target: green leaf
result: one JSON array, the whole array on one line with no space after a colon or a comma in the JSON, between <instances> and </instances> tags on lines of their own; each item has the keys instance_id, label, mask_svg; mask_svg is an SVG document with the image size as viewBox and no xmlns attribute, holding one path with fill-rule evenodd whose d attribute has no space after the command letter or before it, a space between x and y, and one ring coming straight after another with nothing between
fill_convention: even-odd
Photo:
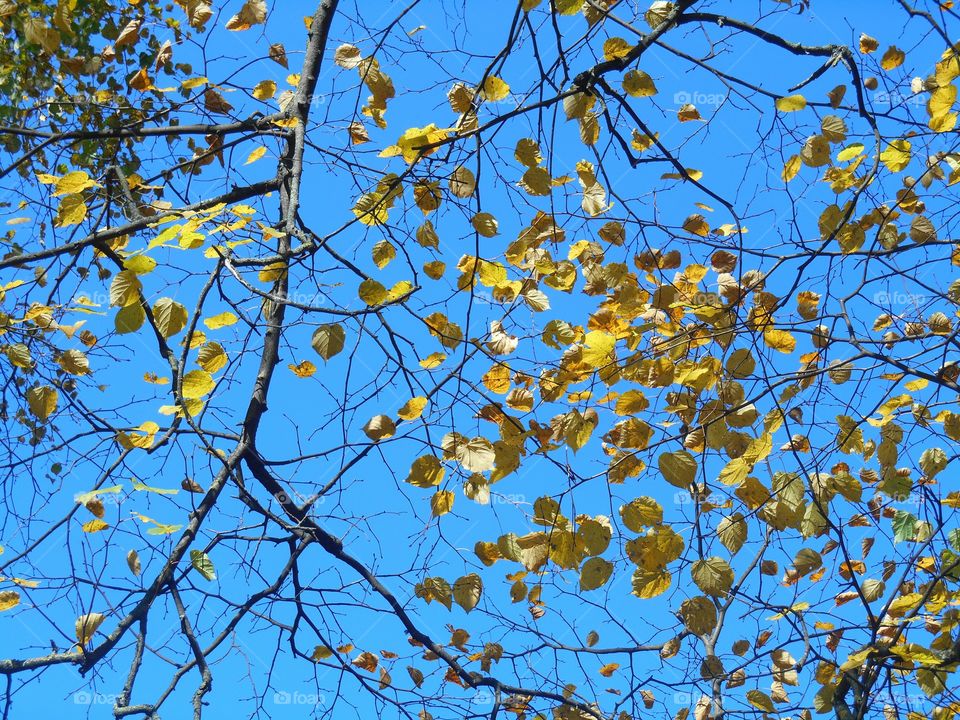
<instances>
[{"instance_id":1,"label":"green leaf","mask_svg":"<svg viewBox=\"0 0 960 720\"><path fill-rule=\"evenodd\" d=\"M313 334L311 344L314 350L326 361L337 355L343 350L345 342L345 332L342 326L338 324L326 324L317 328Z\"/></svg>"},{"instance_id":2,"label":"green leaf","mask_svg":"<svg viewBox=\"0 0 960 720\"><path fill-rule=\"evenodd\" d=\"M892 523L895 543L908 541L912 541L916 538L918 521L916 517L910 513L902 510L896 510Z\"/></svg>"},{"instance_id":3,"label":"green leaf","mask_svg":"<svg viewBox=\"0 0 960 720\"><path fill-rule=\"evenodd\" d=\"M190 553L192 567L203 577L208 581L216 579L215 567L212 561L207 554L199 550L191 550Z\"/></svg>"}]
</instances>

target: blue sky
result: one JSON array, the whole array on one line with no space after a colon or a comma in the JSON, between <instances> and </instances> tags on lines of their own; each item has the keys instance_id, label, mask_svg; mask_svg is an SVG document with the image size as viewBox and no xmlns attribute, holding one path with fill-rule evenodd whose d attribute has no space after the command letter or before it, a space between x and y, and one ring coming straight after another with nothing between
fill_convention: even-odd
<instances>
[{"instance_id":1,"label":"blue sky","mask_svg":"<svg viewBox=\"0 0 960 720\"><path fill-rule=\"evenodd\" d=\"M571 173L582 158L601 164L558 108L519 116L482 137L479 197L460 207L448 201L431 218L442 240L435 254L410 241L424 218L407 192L388 229L350 225L330 241L332 248L386 285L413 279L424 287L405 307L352 319L291 315L259 448L268 459L322 454L276 469L296 493L308 498L369 442L360 429L373 414L393 415L413 395L427 394L466 352L462 346L438 369L422 370L415 361L442 349L415 317L440 310L476 338L498 319L522 342L512 368L522 370L559 357L533 340L554 317L583 325L599 299L548 291L552 309L541 313L456 291L456 262L463 255L498 256L540 209L565 218L568 242L593 237L600 221L583 219L576 180L549 198L530 198L514 185L524 171L512 156L517 139L535 137L553 174ZM449 471L443 487L457 492L454 512L438 520L430 517L429 492L404 483L411 461L437 445L447 430L492 436L491 424L476 419L478 390L455 380L445 383L425 415L368 453L317 506L317 518L404 600L425 632L445 642L449 625L470 630L473 643L500 642L508 652L521 649L532 629L560 644L577 646L595 629L606 647L664 641L678 598L690 590L689 571L676 565L672 592L650 601L630 595L631 564L619 549L607 554L618 565L611 581L597 592L578 594L576 572L548 570L542 587L547 614L535 621L524 603L509 603L511 563L484 568L473 553L474 543L532 531L532 501L543 495L560 496L564 513L617 516L621 503L651 495L690 544L693 503L650 471L617 486L602 477L608 461L596 447L526 458L520 470L492 486L492 503L483 507L463 497L461 476ZM404 160L377 156L407 128L454 122L445 94L452 80L477 83L507 37L514 10L511 3L416 4L386 37L375 33L400 12L393 3L342 3L323 65L309 138L323 152L311 151L304 181L303 220L321 234L351 222L350 207L385 172L403 172ZM818 234L817 218L836 197L806 166L785 192L780 169L830 110L819 107L788 115L774 113L772 99L732 94L722 83L659 47L645 53L639 66L653 77L660 92L640 112L687 167L703 171L703 184L736 206L746 228L743 265L765 269ZM187 439L160 453L132 455L115 481L127 483L121 493L104 497L111 529L88 537L79 530L83 509L10 574L48 578L19 607L1 616L0 656L21 657L71 645L76 608L106 613L106 630L162 562L175 537L150 536L131 511L171 524L183 523L197 496L135 491L128 480L135 476L149 485L174 490L186 476L206 487L216 461ZM250 619L214 653L212 712L275 718L319 716L335 706L335 717L394 715L332 666L292 657L282 626L298 622L288 587L266 616ZM296 647L307 654L319 643L398 653L401 658L384 660L397 686L408 689L407 663L429 672L424 691L448 695L450 716L490 712L490 695L442 685L437 664L416 659L399 624L357 576L314 548L300 563L304 602L321 604L312 620L323 633L300 627ZM874 110L925 121L925 111L910 95L910 78L928 74L943 49L918 19L907 24L896 2L815 2L806 13L778 12L761 26L796 42L855 44L862 31L907 50L907 62L867 96ZM493 671L502 680L559 690L569 681L608 711L643 712L630 690L649 686L670 715L700 697L699 669L637 654L631 688L628 657L576 656L560 652L505 658ZM618 194L605 217L628 223L627 261L646 246L673 248L679 224L705 202L711 226L734 222L721 205L693 186L660 177L673 168L659 161L631 169L604 134L600 143L604 185ZM6 501L36 522L20 528L11 514L0 527L7 555L18 552L97 482L90 459L103 464L115 449L90 437L73 444L68 453L37 457L15 471L23 476ZM290 553L285 543L225 538L208 550L219 577L209 583L184 566L183 597L197 632L209 641L225 623L229 607L269 584ZM177 61L189 60L212 81L247 89L268 78L284 90L287 71L266 59L250 63L272 42L284 42L294 73L305 37L301 16L312 9L305 3L274 3L266 34L213 32L205 48L176 46ZM142 382L145 371L164 375L164 362L146 335L137 334L111 355L90 353L96 374L83 390L101 407L122 406L112 419L120 426L159 421L165 389ZM32 708L57 709L65 718L108 717L134 650L130 639L110 662L85 679L67 665L15 679L14 717ZM236 432L257 358L259 301L227 277L203 311L206 318L228 308L229 297L246 313L238 324L207 334L224 345L231 362L202 421L211 431ZM850 309L868 327L887 301L909 308L923 283L939 287L947 277L941 264L920 267L907 283L866 266L822 256L805 266L800 287L839 296L856 288L864 271L877 277ZM368 95L351 72L333 65L332 50L345 41L375 54L397 88L383 131L369 126L372 142L350 149L345 128ZM714 65L778 95L805 79L823 61L794 58L745 36L719 46ZM186 653L173 604L163 603L150 615L150 645L156 647L137 683L134 701L152 701ZM358 278L320 256L291 274L295 296L307 304L356 311ZM818 618L841 625L848 619L822 584L773 589L802 541L792 538L769 552L782 572L752 581L747 590L776 605L810 602ZM190 305L212 264L200 252L153 250L163 269L143 280L148 297L170 296ZM834 415L886 396L863 376L804 400L813 445L831 436ZM271 176L278 145L268 140L266 157L246 167L242 162L260 141L252 139L203 173L188 190L193 197ZM414 583L426 576L458 577L472 571L482 575L486 594L470 617L414 598ZM513 92L481 117L535 101L540 75L527 42L495 68ZM245 539L263 531L230 487L206 527L202 543L237 528ZM324 364L309 347L317 323L344 322L347 350ZM471 139L422 162L416 173L447 172L459 162L478 163ZM724 32L688 29L668 34L666 43L697 56ZM627 34L610 25L568 55L573 74L598 60L604 36ZM766 612L752 612L720 645L777 627ZM196 673L188 675L164 709L165 718L187 717ZM555 37L544 12L531 15L544 64L556 58ZM499 237L478 239L467 222L481 208L499 219ZM811 103L848 78L836 67L802 90ZM414 372L404 378L386 355L385 320ZM398 247L398 258L378 272L369 249L386 236ZM587 30L582 17L558 19L562 41L572 46ZM223 88L238 116L275 109ZM711 9L752 20L758 3L728 2ZM705 262L711 250L687 239L681 245L685 262ZM794 371L798 360L763 351L772 373ZM707 123L678 123L676 109L694 102ZM141 580L131 579L123 557L133 547L144 562ZM846 113L851 141L871 142L867 125ZM448 271L440 282L422 276L422 262L444 260ZM86 317L93 333L108 334L113 310ZM799 258L778 266L776 294L802 265ZM301 380L286 368L305 359L317 363L317 375ZM752 524L750 542L732 564L745 569L760 531ZM798 471L788 455L773 455L768 471ZM105 291L90 278L68 292L93 296ZM465 363L465 375L475 380L487 370L486 360ZM588 480L567 492L566 464ZM927 198L932 215L949 209L949 199ZM608 660L622 665L609 680L596 672ZM852 632L840 647L853 650L866 639ZM160 143L145 170L169 158ZM874 553L901 553L879 536ZM880 133L898 133L898 122L881 118ZM746 258L751 248L768 253L758 266ZM941 150L944 141L926 137L916 142ZM58 428L65 437L77 422L75 414ZM677 425L657 428L657 439L675 434ZM561 408L536 410L542 424ZM851 529L852 547L871 530ZM49 481L51 463L63 462L63 471ZM68 577L79 564L85 575L79 584ZM715 459L703 469L705 477L720 471ZM601 407L601 428L616 419ZM130 247L146 247L151 234L143 234ZM925 512L914 496L901 505ZM757 405L762 415L772 407L769 396ZM823 457L824 469L845 458ZM50 500L37 502L35 483Z\"/></svg>"}]
</instances>

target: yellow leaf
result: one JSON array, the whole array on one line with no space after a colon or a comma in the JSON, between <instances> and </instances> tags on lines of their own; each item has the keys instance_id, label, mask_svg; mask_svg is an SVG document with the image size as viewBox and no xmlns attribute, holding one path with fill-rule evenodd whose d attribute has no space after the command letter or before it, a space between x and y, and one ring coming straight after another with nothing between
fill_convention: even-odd
<instances>
[{"instance_id":1,"label":"yellow leaf","mask_svg":"<svg viewBox=\"0 0 960 720\"><path fill-rule=\"evenodd\" d=\"M932 115L927 125L935 132L940 133L948 132L952 130L956 127L958 116L956 112L949 112L938 115ZM955 177L951 172L951 180Z\"/></svg>"},{"instance_id":2,"label":"yellow leaf","mask_svg":"<svg viewBox=\"0 0 960 720\"><path fill-rule=\"evenodd\" d=\"M837 162L845 162L859 156L864 150L865 146L861 143L854 143L841 150L837 155Z\"/></svg>"},{"instance_id":3,"label":"yellow leaf","mask_svg":"<svg viewBox=\"0 0 960 720\"><path fill-rule=\"evenodd\" d=\"M890 46L885 52L881 59L880 64L885 71L890 71L902 65L905 59L905 53L895 46Z\"/></svg>"},{"instance_id":4,"label":"yellow leaf","mask_svg":"<svg viewBox=\"0 0 960 720\"><path fill-rule=\"evenodd\" d=\"M360 284L358 292L360 299L370 306L380 305L386 301L388 297L388 291L382 284L372 278L368 278Z\"/></svg>"},{"instance_id":5,"label":"yellow leaf","mask_svg":"<svg viewBox=\"0 0 960 720\"><path fill-rule=\"evenodd\" d=\"M142 288L142 284L134 272L127 270L123 270L116 274L111 282L110 291L110 300L112 306L125 307L138 302Z\"/></svg>"},{"instance_id":6,"label":"yellow leaf","mask_svg":"<svg viewBox=\"0 0 960 720\"><path fill-rule=\"evenodd\" d=\"M204 320L204 325L211 330L215 330L234 325L239 319L231 312L227 311L211 317Z\"/></svg>"},{"instance_id":7,"label":"yellow leaf","mask_svg":"<svg viewBox=\"0 0 960 720\"><path fill-rule=\"evenodd\" d=\"M677 113L677 117L680 122L686 122L699 120L703 119L695 105L687 103L681 106Z\"/></svg>"},{"instance_id":8,"label":"yellow leaf","mask_svg":"<svg viewBox=\"0 0 960 720\"><path fill-rule=\"evenodd\" d=\"M67 350L57 358L57 362L64 371L70 374L78 376L89 374L89 361L86 355L80 350Z\"/></svg>"},{"instance_id":9,"label":"yellow leaf","mask_svg":"<svg viewBox=\"0 0 960 720\"><path fill-rule=\"evenodd\" d=\"M47 385L31 388L26 394L29 408L32 414L40 420L45 421L57 408L59 395L56 389Z\"/></svg>"},{"instance_id":10,"label":"yellow leaf","mask_svg":"<svg viewBox=\"0 0 960 720\"><path fill-rule=\"evenodd\" d=\"M138 275L147 274L157 267L157 262L152 258L146 255L138 254L125 259L123 264L125 269L129 270Z\"/></svg>"},{"instance_id":11,"label":"yellow leaf","mask_svg":"<svg viewBox=\"0 0 960 720\"><path fill-rule=\"evenodd\" d=\"M468 613L476 607L482 594L483 587L481 578L476 573L471 573L456 580L453 587L453 596L455 601L459 605Z\"/></svg>"},{"instance_id":12,"label":"yellow leaf","mask_svg":"<svg viewBox=\"0 0 960 720\"><path fill-rule=\"evenodd\" d=\"M288 366L291 371L299 378L308 378L315 374L316 370L316 366L310 361L305 360L296 365L290 364Z\"/></svg>"},{"instance_id":13,"label":"yellow leaf","mask_svg":"<svg viewBox=\"0 0 960 720\"><path fill-rule=\"evenodd\" d=\"M271 80L263 80L255 86L252 92L253 97L259 100L266 100L272 98L276 91L276 83Z\"/></svg>"},{"instance_id":14,"label":"yellow leaf","mask_svg":"<svg viewBox=\"0 0 960 720\"><path fill-rule=\"evenodd\" d=\"M370 226L380 225L387 221L390 204L383 195L377 192L363 194L357 201L352 209L354 214L362 224Z\"/></svg>"},{"instance_id":15,"label":"yellow leaf","mask_svg":"<svg viewBox=\"0 0 960 720\"><path fill-rule=\"evenodd\" d=\"M661 473L670 484L686 490L695 481L698 465L696 459L688 452L684 450L661 454L658 459L658 465Z\"/></svg>"},{"instance_id":16,"label":"yellow leaf","mask_svg":"<svg viewBox=\"0 0 960 720\"><path fill-rule=\"evenodd\" d=\"M663 519L663 508L656 500L650 497L644 496L635 499L629 503L621 506L619 511L624 524L629 530L639 533L644 532L646 527L654 527L660 525Z\"/></svg>"},{"instance_id":17,"label":"yellow leaf","mask_svg":"<svg viewBox=\"0 0 960 720\"><path fill-rule=\"evenodd\" d=\"M255 162L263 157L267 151L267 148L264 146L259 146L250 152L244 164L247 165L251 164Z\"/></svg>"},{"instance_id":18,"label":"yellow leaf","mask_svg":"<svg viewBox=\"0 0 960 720\"><path fill-rule=\"evenodd\" d=\"M827 97L830 98L830 107L835 108L840 107L840 103L843 102L843 97L847 92L847 85L837 85L834 89L827 93Z\"/></svg>"},{"instance_id":19,"label":"yellow leaf","mask_svg":"<svg viewBox=\"0 0 960 720\"><path fill-rule=\"evenodd\" d=\"M796 339L789 332L771 328L764 331L764 341L767 346L780 352L788 354L793 352L796 346Z\"/></svg>"},{"instance_id":20,"label":"yellow leaf","mask_svg":"<svg viewBox=\"0 0 960 720\"><path fill-rule=\"evenodd\" d=\"M855 669L863 665L869 656L875 652L875 648L869 647L867 648L849 655L847 660L839 668L841 672L844 672Z\"/></svg>"},{"instance_id":21,"label":"yellow leaf","mask_svg":"<svg viewBox=\"0 0 960 720\"><path fill-rule=\"evenodd\" d=\"M634 47L621 37L612 37L605 40L603 45L604 59L608 61L627 56Z\"/></svg>"},{"instance_id":22,"label":"yellow leaf","mask_svg":"<svg viewBox=\"0 0 960 720\"><path fill-rule=\"evenodd\" d=\"M632 582L632 591L634 595L644 599L649 599L660 595L667 591L670 587L672 582L672 578L670 573L664 569L660 569L648 570L644 568L637 568L633 575Z\"/></svg>"},{"instance_id":23,"label":"yellow leaf","mask_svg":"<svg viewBox=\"0 0 960 720\"><path fill-rule=\"evenodd\" d=\"M441 490L434 494L431 499L431 509L433 517L438 517L450 512L454 504L455 496L453 492Z\"/></svg>"},{"instance_id":24,"label":"yellow leaf","mask_svg":"<svg viewBox=\"0 0 960 720\"><path fill-rule=\"evenodd\" d=\"M96 631L105 619L104 615L100 613L89 613L77 618L75 625L76 636L79 645L86 646L92 639Z\"/></svg>"},{"instance_id":25,"label":"yellow leaf","mask_svg":"<svg viewBox=\"0 0 960 720\"><path fill-rule=\"evenodd\" d=\"M319 662L333 656L333 651L329 648L323 645L317 645L312 653L311 657L315 662Z\"/></svg>"},{"instance_id":26,"label":"yellow leaf","mask_svg":"<svg viewBox=\"0 0 960 720\"><path fill-rule=\"evenodd\" d=\"M486 237L493 237L498 234L498 223L496 219L492 214L485 212L478 212L471 220L472 225L479 235Z\"/></svg>"},{"instance_id":27,"label":"yellow leaf","mask_svg":"<svg viewBox=\"0 0 960 720\"><path fill-rule=\"evenodd\" d=\"M552 182L550 174L546 168L540 167L531 167L526 170L519 184L529 194L535 196L546 196L550 195L552 188Z\"/></svg>"},{"instance_id":28,"label":"yellow leaf","mask_svg":"<svg viewBox=\"0 0 960 720\"><path fill-rule=\"evenodd\" d=\"M163 337L169 338L183 330L188 320L188 312L184 306L169 298L159 298L152 309L152 313L158 330Z\"/></svg>"},{"instance_id":29,"label":"yellow leaf","mask_svg":"<svg viewBox=\"0 0 960 720\"><path fill-rule=\"evenodd\" d=\"M55 227L65 227L81 223L85 218L87 214L87 207L81 195L77 194L65 196L61 202L54 223Z\"/></svg>"},{"instance_id":30,"label":"yellow leaf","mask_svg":"<svg viewBox=\"0 0 960 720\"><path fill-rule=\"evenodd\" d=\"M481 92L481 97L488 102L495 102L507 97L510 91L509 85L499 78L494 76L488 76L485 80Z\"/></svg>"},{"instance_id":31,"label":"yellow leaf","mask_svg":"<svg viewBox=\"0 0 960 720\"><path fill-rule=\"evenodd\" d=\"M238 13L230 18L226 25L227 29L233 31L241 31L249 29L251 26L265 23L267 12L266 0L246 0Z\"/></svg>"},{"instance_id":32,"label":"yellow leaf","mask_svg":"<svg viewBox=\"0 0 960 720\"><path fill-rule=\"evenodd\" d=\"M754 707L762 711L769 713L775 713L776 711L773 702L769 696L759 690L751 690L746 693L746 700Z\"/></svg>"},{"instance_id":33,"label":"yellow leaf","mask_svg":"<svg viewBox=\"0 0 960 720\"><path fill-rule=\"evenodd\" d=\"M8 610L16 606L20 603L20 596L18 592L10 590L6 590L4 591L0 591L0 612Z\"/></svg>"},{"instance_id":34,"label":"yellow leaf","mask_svg":"<svg viewBox=\"0 0 960 720\"><path fill-rule=\"evenodd\" d=\"M695 561L691 567L691 576L695 583L705 595L716 596L723 596L730 590L734 581L734 573L727 561L719 557L709 557Z\"/></svg>"},{"instance_id":35,"label":"yellow leaf","mask_svg":"<svg viewBox=\"0 0 960 720\"><path fill-rule=\"evenodd\" d=\"M345 342L345 332L342 326L337 324L327 324L317 328L312 337L311 345L316 352L326 361L338 354L343 350Z\"/></svg>"},{"instance_id":36,"label":"yellow leaf","mask_svg":"<svg viewBox=\"0 0 960 720\"><path fill-rule=\"evenodd\" d=\"M418 458L413 462L409 473L406 482L417 487L427 488L439 485L445 475L445 470L437 457L431 455L427 455Z\"/></svg>"},{"instance_id":37,"label":"yellow leaf","mask_svg":"<svg viewBox=\"0 0 960 720\"><path fill-rule=\"evenodd\" d=\"M787 161L784 166L782 173L782 179L786 182L791 181L798 173L802 163L799 155L792 155Z\"/></svg>"},{"instance_id":38,"label":"yellow leaf","mask_svg":"<svg viewBox=\"0 0 960 720\"><path fill-rule=\"evenodd\" d=\"M377 415L372 418L364 425L363 430L367 437L376 442L393 436L396 431L396 426L393 420L385 415Z\"/></svg>"},{"instance_id":39,"label":"yellow leaf","mask_svg":"<svg viewBox=\"0 0 960 720\"><path fill-rule=\"evenodd\" d=\"M606 678L608 678L612 676L616 670L620 667L619 663L608 663L601 667L599 671L599 674Z\"/></svg>"},{"instance_id":40,"label":"yellow leaf","mask_svg":"<svg viewBox=\"0 0 960 720\"><path fill-rule=\"evenodd\" d=\"M425 369L432 369L441 365L446 360L446 355L439 352L434 352L419 362L420 366Z\"/></svg>"},{"instance_id":41,"label":"yellow leaf","mask_svg":"<svg viewBox=\"0 0 960 720\"><path fill-rule=\"evenodd\" d=\"M911 157L911 143L904 139L899 139L890 143L885 150L881 152L880 159L890 172L900 172L909 164Z\"/></svg>"},{"instance_id":42,"label":"yellow leaf","mask_svg":"<svg viewBox=\"0 0 960 720\"><path fill-rule=\"evenodd\" d=\"M728 462L718 476L718 480L725 485L738 486L742 484L746 479L750 469L750 465L741 457L732 459Z\"/></svg>"},{"instance_id":43,"label":"yellow leaf","mask_svg":"<svg viewBox=\"0 0 960 720\"><path fill-rule=\"evenodd\" d=\"M710 228L704 216L700 214L694 214L687 217L682 225L683 229L692 234L705 237L709 234Z\"/></svg>"},{"instance_id":44,"label":"yellow leaf","mask_svg":"<svg viewBox=\"0 0 960 720\"><path fill-rule=\"evenodd\" d=\"M146 317L145 311L141 305L138 303L122 307L118 312L115 318L115 327L118 333L122 334L134 332L142 326Z\"/></svg>"},{"instance_id":45,"label":"yellow leaf","mask_svg":"<svg viewBox=\"0 0 960 720\"><path fill-rule=\"evenodd\" d=\"M449 187L453 195L459 198L471 197L476 187L476 180L472 171L465 167L459 166L452 172L448 182Z\"/></svg>"},{"instance_id":46,"label":"yellow leaf","mask_svg":"<svg viewBox=\"0 0 960 720\"><path fill-rule=\"evenodd\" d=\"M592 331L585 336L582 357L583 362L595 368L601 368L616 362L616 355L615 351L616 339L613 335L600 331Z\"/></svg>"},{"instance_id":47,"label":"yellow leaf","mask_svg":"<svg viewBox=\"0 0 960 720\"><path fill-rule=\"evenodd\" d=\"M625 92L632 97L647 97L656 95L658 91L653 80L650 75L643 71L639 70L631 70L624 75L622 84Z\"/></svg>"},{"instance_id":48,"label":"yellow leaf","mask_svg":"<svg viewBox=\"0 0 960 720\"><path fill-rule=\"evenodd\" d=\"M110 527L109 524L98 518L95 518L82 525L82 531L86 533L94 533L102 531Z\"/></svg>"},{"instance_id":49,"label":"yellow leaf","mask_svg":"<svg viewBox=\"0 0 960 720\"><path fill-rule=\"evenodd\" d=\"M199 77L191 78L184 80L181 84L181 88L185 90L191 90L201 86L208 82L208 77Z\"/></svg>"},{"instance_id":50,"label":"yellow leaf","mask_svg":"<svg viewBox=\"0 0 960 720\"><path fill-rule=\"evenodd\" d=\"M410 421L419 418L427 405L428 401L426 397L419 396L413 398L406 402L402 408L398 412L398 416L404 420Z\"/></svg>"},{"instance_id":51,"label":"yellow leaf","mask_svg":"<svg viewBox=\"0 0 960 720\"><path fill-rule=\"evenodd\" d=\"M639 152L644 152L652 147L659 138L659 133L655 133L651 136L641 132L636 129L632 131L631 142L631 147Z\"/></svg>"},{"instance_id":52,"label":"yellow leaf","mask_svg":"<svg viewBox=\"0 0 960 720\"><path fill-rule=\"evenodd\" d=\"M362 144L370 141L370 138L366 128L362 122L358 121L352 121L348 127L348 131L352 145Z\"/></svg>"},{"instance_id":53,"label":"yellow leaf","mask_svg":"<svg viewBox=\"0 0 960 720\"><path fill-rule=\"evenodd\" d=\"M796 94L779 98L774 102L778 111L786 113L799 111L806 108L807 102L804 96L799 94Z\"/></svg>"},{"instance_id":54,"label":"yellow leaf","mask_svg":"<svg viewBox=\"0 0 960 720\"><path fill-rule=\"evenodd\" d=\"M353 45L349 44L342 44L336 50L334 56L334 60L337 65L345 69L352 69L358 66L361 60L361 53L359 49Z\"/></svg>"},{"instance_id":55,"label":"yellow leaf","mask_svg":"<svg viewBox=\"0 0 960 720\"><path fill-rule=\"evenodd\" d=\"M73 171L59 178L56 182L54 195L77 194L97 185L89 176L85 171Z\"/></svg>"},{"instance_id":56,"label":"yellow leaf","mask_svg":"<svg viewBox=\"0 0 960 720\"><path fill-rule=\"evenodd\" d=\"M193 370L184 375L182 381L182 390L184 399L198 399L212 391L215 386L215 382L209 372L202 370Z\"/></svg>"},{"instance_id":57,"label":"yellow leaf","mask_svg":"<svg viewBox=\"0 0 960 720\"><path fill-rule=\"evenodd\" d=\"M600 588L608 581L612 574L613 570L613 564L603 558L597 557L592 557L585 562L580 572L580 589L584 591L589 591ZM600 674L604 674L603 668Z\"/></svg>"},{"instance_id":58,"label":"yellow leaf","mask_svg":"<svg viewBox=\"0 0 960 720\"><path fill-rule=\"evenodd\" d=\"M396 256L396 250L392 243L388 240L381 240L374 245L371 252L373 260L377 267L381 269L387 266Z\"/></svg>"},{"instance_id":59,"label":"yellow leaf","mask_svg":"<svg viewBox=\"0 0 960 720\"><path fill-rule=\"evenodd\" d=\"M405 131L403 135L399 138L395 146L406 161L410 164L420 157L430 155L437 151L437 147L425 147L441 141L448 137L450 130L437 128L434 123L422 128L413 127Z\"/></svg>"},{"instance_id":60,"label":"yellow leaf","mask_svg":"<svg viewBox=\"0 0 960 720\"><path fill-rule=\"evenodd\" d=\"M13 366L23 369L28 369L32 367L33 363L29 348L24 343L16 343L4 349L4 353Z\"/></svg>"},{"instance_id":61,"label":"yellow leaf","mask_svg":"<svg viewBox=\"0 0 960 720\"><path fill-rule=\"evenodd\" d=\"M266 264L258 273L258 281L266 283L273 283L286 276L287 270L286 262L281 261Z\"/></svg>"},{"instance_id":62,"label":"yellow leaf","mask_svg":"<svg viewBox=\"0 0 960 720\"><path fill-rule=\"evenodd\" d=\"M485 387L492 392L499 394L506 394L510 388L510 367L504 364L494 364L482 377L482 381Z\"/></svg>"},{"instance_id":63,"label":"yellow leaf","mask_svg":"<svg viewBox=\"0 0 960 720\"><path fill-rule=\"evenodd\" d=\"M423 264L423 271L432 279L437 280L441 278L445 272L446 264L441 261L430 261Z\"/></svg>"},{"instance_id":64,"label":"yellow leaf","mask_svg":"<svg viewBox=\"0 0 960 720\"><path fill-rule=\"evenodd\" d=\"M894 645L889 648L890 652L897 655L902 658L909 661L927 665L939 665L942 661L942 657L932 650L915 643L908 643L904 645Z\"/></svg>"}]
</instances>

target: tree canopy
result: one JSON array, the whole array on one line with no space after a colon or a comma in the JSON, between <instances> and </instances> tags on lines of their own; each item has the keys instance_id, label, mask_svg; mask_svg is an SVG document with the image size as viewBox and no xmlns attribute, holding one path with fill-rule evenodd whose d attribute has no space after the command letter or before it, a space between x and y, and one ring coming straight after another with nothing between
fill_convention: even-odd
<instances>
[{"instance_id":1,"label":"tree canopy","mask_svg":"<svg viewBox=\"0 0 960 720\"><path fill-rule=\"evenodd\" d=\"M960 75L960 17L950 1L682 0L313 1L223 0L0 0L0 223L0 422L0 706L6 719L54 709L70 718L284 717L607 720L738 718L952 720L960 710L960 484L956 480L960 418L957 80Z\"/></svg>"}]
</instances>

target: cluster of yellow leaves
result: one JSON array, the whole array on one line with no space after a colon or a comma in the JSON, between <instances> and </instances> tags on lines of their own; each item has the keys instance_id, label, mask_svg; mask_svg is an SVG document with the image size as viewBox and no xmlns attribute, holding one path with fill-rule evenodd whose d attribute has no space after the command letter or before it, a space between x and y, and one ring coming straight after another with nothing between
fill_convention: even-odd
<instances>
[{"instance_id":1,"label":"cluster of yellow leaves","mask_svg":"<svg viewBox=\"0 0 960 720\"><path fill-rule=\"evenodd\" d=\"M344 44L337 48L334 55L335 64L345 69L356 69L362 82L366 85L371 94L361 112L372 119L380 129L387 127L384 117L387 109L387 102L395 96L395 90L391 77L381 70L379 61L374 57L363 58L360 49L350 44Z\"/></svg>"}]
</instances>

